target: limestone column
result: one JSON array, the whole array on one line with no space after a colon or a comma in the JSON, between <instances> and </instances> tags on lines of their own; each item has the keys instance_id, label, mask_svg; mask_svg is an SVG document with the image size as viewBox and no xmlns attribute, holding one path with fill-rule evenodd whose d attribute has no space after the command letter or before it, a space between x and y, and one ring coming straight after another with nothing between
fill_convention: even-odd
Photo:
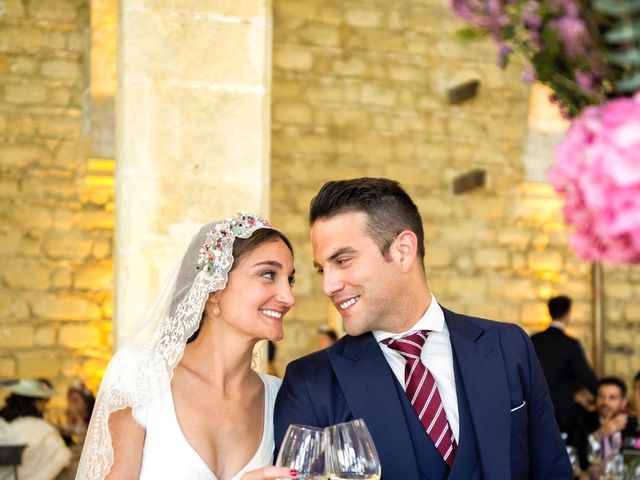
<instances>
[{"instance_id":1,"label":"limestone column","mask_svg":"<svg viewBox=\"0 0 640 480\"><path fill-rule=\"evenodd\" d=\"M193 1L120 0L118 86L116 108L116 289L114 331L116 343L121 340L160 285L162 279L199 224L224 217L242 209L268 215L269 195L271 24L271 7L267 0Z\"/></svg>"}]
</instances>

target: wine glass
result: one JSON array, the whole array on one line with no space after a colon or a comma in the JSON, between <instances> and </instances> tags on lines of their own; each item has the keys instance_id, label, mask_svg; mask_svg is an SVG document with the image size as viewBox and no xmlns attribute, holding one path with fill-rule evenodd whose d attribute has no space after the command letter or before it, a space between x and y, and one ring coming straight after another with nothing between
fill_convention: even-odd
<instances>
[{"instance_id":1,"label":"wine glass","mask_svg":"<svg viewBox=\"0 0 640 480\"><path fill-rule=\"evenodd\" d=\"M282 443L276 462L276 466L282 466L297 470L298 474L297 478L307 480L326 480L325 465L325 430L308 426L291 424L288 428Z\"/></svg>"},{"instance_id":2,"label":"wine glass","mask_svg":"<svg viewBox=\"0 0 640 480\"><path fill-rule=\"evenodd\" d=\"M573 475L574 478L577 478L581 472L578 454L575 447L567 445L566 448L567 454L572 467Z\"/></svg>"},{"instance_id":3,"label":"wine glass","mask_svg":"<svg viewBox=\"0 0 640 480\"><path fill-rule=\"evenodd\" d=\"M379 480L381 473L379 458L373 441L364 421L360 418L350 422L339 424L326 428L327 436L327 472L331 480Z\"/></svg>"},{"instance_id":4,"label":"wine glass","mask_svg":"<svg viewBox=\"0 0 640 480\"><path fill-rule=\"evenodd\" d=\"M599 465L603 460L603 451L601 443L590 437L588 440L587 458L590 465Z\"/></svg>"}]
</instances>

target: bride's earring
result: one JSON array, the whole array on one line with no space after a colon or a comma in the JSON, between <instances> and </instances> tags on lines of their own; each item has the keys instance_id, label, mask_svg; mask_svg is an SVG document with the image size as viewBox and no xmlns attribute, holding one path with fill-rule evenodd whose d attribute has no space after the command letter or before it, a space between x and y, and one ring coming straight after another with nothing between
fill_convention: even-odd
<instances>
[{"instance_id":1,"label":"bride's earring","mask_svg":"<svg viewBox=\"0 0 640 480\"><path fill-rule=\"evenodd\" d=\"M221 312L220 308L218 304L219 303L214 303L213 306L213 314L216 316L220 316Z\"/></svg>"}]
</instances>

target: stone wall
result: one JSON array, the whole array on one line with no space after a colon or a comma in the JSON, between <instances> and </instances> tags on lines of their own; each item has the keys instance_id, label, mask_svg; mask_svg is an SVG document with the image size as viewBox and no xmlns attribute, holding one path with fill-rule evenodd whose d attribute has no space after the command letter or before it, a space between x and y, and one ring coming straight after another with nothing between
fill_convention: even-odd
<instances>
[{"instance_id":1,"label":"stone wall","mask_svg":"<svg viewBox=\"0 0 640 480\"><path fill-rule=\"evenodd\" d=\"M488 44L461 45L453 37L460 25L440 0L386 2L379 0L274 0L271 142L271 166L263 166L262 181L270 186L271 220L292 237L296 251L298 305L287 317L286 338L279 346L278 366L314 348L315 330L319 324L338 321L333 308L321 293L321 283L312 266L306 215L310 199L325 180L366 175L397 178L415 199L423 214L427 241L427 269L430 286L441 303L456 310L519 324L533 332L546 324L545 300L553 294L567 293L575 299L573 331L589 353L592 345L590 267L569 251L559 200L545 184L526 183L523 150L527 133L527 89L521 84L517 67L503 72L494 65L495 48ZM113 161L90 158L94 155L109 156L114 148L110 132L112 99L102 99L98 109L88 101L89 2L85 0L0 0L0 377L48 376L61 391L78 376L87 378L95 389L112 344ZM640 366L640 350L633 341L640 326L640 273L637 267L605 267L606 372L630 377ZM486 187L463 195L452 194L452 179L475 167L488 171ZM447 104L447 89L470 79L481 80L479 96L457 107ZM197 18L228 22L229 11ZM242 143L256 128L234 128ZM219 202L245 200L222 191ZM209 158L209 150L196 144L203 158ZM265 79L264 98L268 100L269 88Z\"/></svg>"},{"instance_id":2,"label":"stone wall","mask_svg":"<svg viewBox=\"0 0 640 480\"><path fill-rule=\"evenodd\" d=\"M565 293L575 298L573 333L583 341L587 354L591 354L591 310L590 265L578 260L568 248L566 228L561 220L559 200L546 184L526 183L523 150L526 143L528 90L521 82L518 67L502 71L495 66L495 47L488 43L460 44L453 36L461 26L442 0L384 2L375 0L343 1L318 0L314 1L275 0L272 123L272 221L292 237L296 250L297 283L295 289L298 303L287 319L285 340L279 345L279 366L313 348L316 327L333 319L332 306L321 296L321 280L313 271L306 216L310 199L325 180L361 176L386 176L399 180L414 198L423 215L427 246L426 263L429 285L441 303L458 311L519 324L532 333L547 325L546 300L552 295ZM631 339L617 333L619 326L637 325L638 310L632 304L633 280L638 271L630 268L627 273L607 274L612 315L606 372L630 376L640 364L625 360L613 351L638 352ZM487 171L486 187L460 196L452 193L452 179L475 167ZM478 97L457 107L447 104L447 88L472 79L481 81Z\"/></svg>"},{"instance_id":3,"label":"stone wall","mask_svg":"<svg viewBox=\"0 0 640 480\"><path fill-rule=\"evenodd\" d=\"M68 384L78 377L86 378L95 387L110 351L112 298L113 165L94 165L89 160L91 148L86 119L88 78L89 2L85 0L6 0L1 2L0 31L0 377L48 377L62 393Z\"/></svg>"}]
</instances>

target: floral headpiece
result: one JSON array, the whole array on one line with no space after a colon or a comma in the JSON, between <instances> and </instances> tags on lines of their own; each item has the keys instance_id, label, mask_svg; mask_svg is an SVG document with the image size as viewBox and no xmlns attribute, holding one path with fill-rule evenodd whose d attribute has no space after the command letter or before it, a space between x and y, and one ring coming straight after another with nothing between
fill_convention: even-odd
<instances>
[{"instance_id":1,"label":"floral headpiece","mask_svg":"<svg viewBox=\"0 0 640 480\"><path fill-rule=\"evenodd\" d=\"M266 228L270 227L267 221L260 217L249 213L242 212L215 225L206 235L205 244L200 248L196 269L211 273L218 267L223 255L223 248L231 243L237 237L246 238L252 234L257 228Z\"/></svg>"}]
</instances>

